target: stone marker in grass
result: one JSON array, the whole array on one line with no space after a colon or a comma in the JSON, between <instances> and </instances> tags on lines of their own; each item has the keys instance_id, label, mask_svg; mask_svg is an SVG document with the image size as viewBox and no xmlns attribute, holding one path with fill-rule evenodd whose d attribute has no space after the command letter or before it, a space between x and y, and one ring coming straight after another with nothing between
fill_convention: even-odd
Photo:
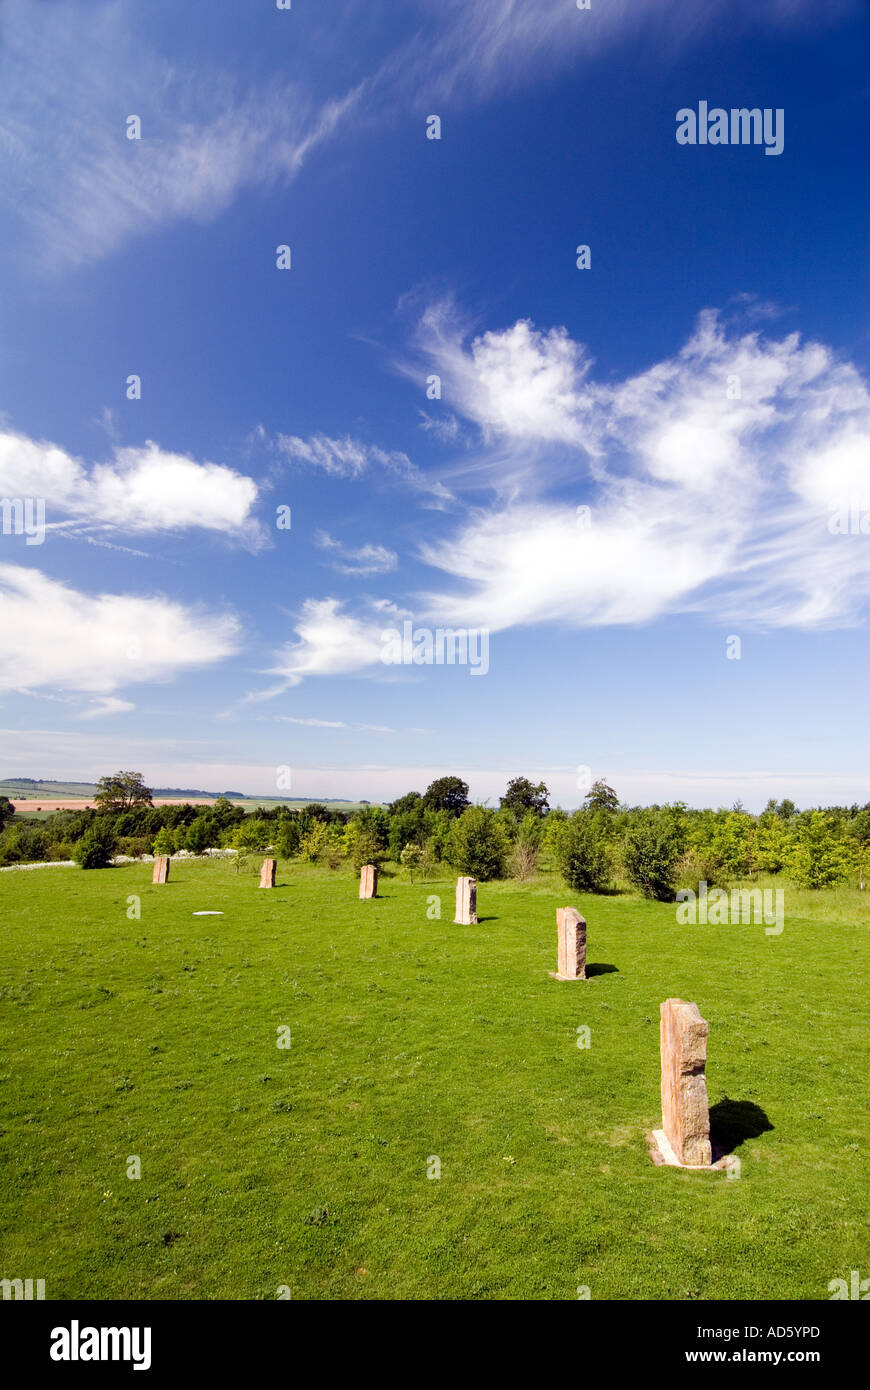
<instances>
[{"instance_id":1,"label":"stone marker in grass","mask_svg":"<svg viewBox=\"0 0 870 1390\"><path fill-rule=\"evenodd\" d=\"M154 861L152 880L152 884L165 884L169 880L170 862L170 856L157 856Z\"/></svg>"},{"instance_id":2,"label":"stone marker in grass","mask_svg":"<svg viewBox=\"0 0 870 1390\"><path fill-rule=\"evenodd\" d=\"M476 912L476 880L471 877L458 877L456 891L456 908L455 923L465 925L477 924L478 920Z\"/></svg>"},{"instance_id":3,"label":"stone marker in grass","mask_svg":"<svg viewBox=\"0 0 870 1390\"><path fill-rule=\"evenodd\" d=\"M671 997L660 1005L662 1129L653 1133L666 1163L685 1167L710 1167L712 1162L708 1100L705 1076L706 1050L708 1023L701 1017L697 1004Z\"/></svg>"},{"instance_id":4,"label":"stone marker in grass","mask_svg":"<svg viewBox=\"0 0 870 1390\"><path fill-rule=\"evenodd\" d=\"M273 858L265 858L261 868L259 886L261 888L275 888L277 865L277 860Z\"/></svg>"},{"instance_id":5,"label":"stone marker in grass","mask_svg":"<svg viewBox=\"0 0 870 1390\"><path fill-rule=\"evenodd\" d=\"M360 899L374 899L377 895L378 871L377 865L368 864L361 867L360 878L359 895Z\"/></svg>"},{"instance_id":6,"label":"stone marker in grass","mask_svg":"<svg viewBox=\"0 0 870 1390\"><path fill-rule=\"evenodd\" d=\"M586 938L587 934L586 921L576 908L564 907L556 910L558 941L557 972L549 972L554 978L564 981L586 979Z\"/></svg>"}]
</instances>

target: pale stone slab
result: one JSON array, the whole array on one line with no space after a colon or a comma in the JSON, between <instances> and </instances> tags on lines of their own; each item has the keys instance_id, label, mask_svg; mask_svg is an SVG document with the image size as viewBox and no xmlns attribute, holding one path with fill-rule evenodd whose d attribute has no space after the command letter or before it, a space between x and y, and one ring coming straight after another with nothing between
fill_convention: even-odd
<instances>
[{"instance_id":1,"label":"pale stone slab","mask_svg":"<svg viewBox=\"0 0 870 1390\"><path fill-rule=\"evenodd\" d=\"M360 876L359 897L362 899L374 899L377 895L378 870L376 865L369 864L362 866Z\"/></svg>"},{"instance_id":2,"label":"pale stone slab","mask_svg":"<svg viewBox=\"0 0 870 1390\"><path fill-rule=\"evenodd\" d=\"M662 1132L679 1166L710 1167L712 1159L708 1101L705 1072L708 1024L701 1016L696 1004L678 999L667 999L660 1006Z\"/></svg>"},{"instance_id":3,"label":"pale stone slab","mask_svg":"<svg viewBox=\"0 0 870 1390\"><path fill-rule=\"evenodd\" d=\"M169 880L170 862L170 856L157 856L154 861L152 880L152 884L164 884Z\"/></svg>"},{"instance_id":4,"label":"pale stone slab","mask_svg":"<svg viewBox=\"0 0 870 1390\"><path fill-rule=\"evenodd\" d=\"M276 880L277 860L273 858L265 858L261 868L259 886L261 888L274 888Z\"/></svg>"},{"instance_id":5,"label":"pale stone slab","mask_svg":"<svg viewBox=\"0 0 870 1390\"><path fill-rule=\"evenodd\" d=\"M564 981L586 980L586 940L587 930L586 921L576 908L564 907L556 910L558 941L557 972L549 972L553 978Z\"/></svg>"},{"instance_id":6,"label":"pale stone slab","mask_svg":"<svg viewBox=\"0 0 870 1390\"><path fill-rule=\"evenodd\" d=\"M477 924L476 901L477 884L475 879L470 877L461 877L457 879L456 894L456 913L454 921L456 924L469 925Z\"/></svg>"}]
</instances>

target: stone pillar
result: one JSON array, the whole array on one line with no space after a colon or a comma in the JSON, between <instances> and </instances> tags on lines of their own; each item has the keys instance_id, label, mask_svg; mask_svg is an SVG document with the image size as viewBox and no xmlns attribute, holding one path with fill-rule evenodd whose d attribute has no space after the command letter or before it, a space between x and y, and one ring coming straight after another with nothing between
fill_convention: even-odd
<instances>
[{"instance_id":1,"label":"stone pillar","mask_svg":"<svg viewBox=\"0 0 870 1390\"><path fill-rule=\"evenodd\" d=\"M359 897L362 899L374 899L377 895L378 871L377 865L369 864L362 867L360 875Z\"/></svg>"},{"instance_id":2,"label":"stone pillar","mask_svg":"<svg viewBox=\"0 0 870 1390\"><path fill-rule=\"evenodd\" d=\"M556 910L558 939L558 965L554 977L560 980L586 980L586 938L587 932L586 921L576 908L564 907Z\"/></svg>"},{"instance_id":3,"label":"stone pillar","mask_svg":"<svg viewBox=\"0 0 870 1390\"><path fill-rule=\"evenodd\" d=\"M169 880L170 860L170 856L157 856L154 861L152 880L152 884L164 884Z\"/></svg>"},{"instance_id":4,"label":"stone pillar","mask_svg":"<svg viewBox=\"0 0 870 1390\"><path fill-rule=\"evenodd\" d=\"M701 1016L696 1004L678 999L667 999L660 1006L662 1124L663 1134L678 1164L690 1166L710 1166L712 1161L708 1101L705 1076L706 1050L708 1024Z\"/></svg>"},{"instance_id":5,"label":"stone pillar","mask_svg":"<svg viewBox=\"0 0 870 1390\"><path fill-rule=\"evenodd\" d=\"M457 879L456 894L456 913L454 921L457 924L468 925L477 924L476 903L476 892L477 888L476 879L469 877L461 877Z\"/></svg>"},{"instance_id":6,"label":"stone pillar","mask_svg":"<svg viewBox=\"0 0 870 1390\"><path fill-rule=\"evenodd\" d=\"M272 858L265 858L261 868L259 888L274 888L276 879L277 860Z\"/></svg>"}]
</instances>

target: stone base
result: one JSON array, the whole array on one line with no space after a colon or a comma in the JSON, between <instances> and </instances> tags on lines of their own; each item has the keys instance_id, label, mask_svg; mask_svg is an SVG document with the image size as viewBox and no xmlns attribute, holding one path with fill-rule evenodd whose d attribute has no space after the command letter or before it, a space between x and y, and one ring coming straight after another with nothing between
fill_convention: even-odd
<instances>
[{"instance_id":1,"label":"stone base","mask_svg":"<svg viewBox=\"0 0 870 1390\"><path fill-rule=\"evenodd\" d=\"M579 981L586 981L587 979L586 974L571 976L552 971L548 971L548 975L552 978L565 982Z\"/></svg>"},{"instance_id":2,"label":"stone base","mask_svg":"<svg viewBox=\"0 0 870 1390\"><path fill-rule=\"evenodd\" d=\"M708 1165L693 1165L680 1163L677 1158L672 1147L663 1130L653 1130L648 1137L652 1162L657 1166L671 1166L694 1171L702 1171L706 1172L723 1171L739 1166L738 1160L731 1154L722 1155L718 1160Z\"/></svg>"}]
</instances>

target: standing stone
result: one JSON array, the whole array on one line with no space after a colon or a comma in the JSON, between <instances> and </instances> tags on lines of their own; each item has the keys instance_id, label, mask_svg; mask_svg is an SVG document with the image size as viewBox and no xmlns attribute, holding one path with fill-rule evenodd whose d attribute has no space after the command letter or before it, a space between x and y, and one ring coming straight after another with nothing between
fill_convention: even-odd
<instances>
[{"instance_id":1,"label":"standing stone","mask_svg":"<svg viewBox=\"0 0 870 1390\"><path fill-rule=\"evenodd\" d=\"M558 965L557 972L549 972L558 980L586 980L586 940L587 932L586 921L577 909L571 907L557 908L558 956Z\"/></svg>"},{"instance_id":2,"label":"standing stone","mask_svg":"<svg viewBox=\"0 0 870 1390\"><path fill-rule=\"evenodd\" d=\"M376 865L370 864L362 866L360 877L359 896L362 899L374 899L377 895L378 870Z\"/></svg>"},{"instance_id":3,"label":"standing stone","mask_svg":"<svg viewBox=\"0 0 870 1390\"><path fill-rule=\"evenodd\" d=\"M152 880L152 884L164 884L169 880L170 860L170 856L157 856L154 861Z\"/></svg>"},{"instance_id":4,"label":"standing stone","mask_svg":"<svg viewBox=\"0 0 870 1390\"><path fill-rule=\"evenodd\" d=\"M476 893L477 887L476 880L471 877L458 877L456 891L456 913L454 921L456 924L469 925L477 924L476 903Z\"/></svg>"},{"instance_id":5,"label":"standing stone","mask_svg":"<svg viewBox=\"0 0 870 1390\"><path fill-rule=\"evenodd\" d=\"M660 1006L662 1124L663 1134L678 1164L709 1167L712 1161L708 1101L705 1073L708 1024L701 1016L696 1004L678 999L667 999Z\"/></svg>"},{"instance_id":6,"label":"standing stone","mask_svg":"<svg viewBox=\"0 0 870 1390\"><path fill-rule=\"evenodd\" d=\"M265 858L261 868L259 888L274 888L276 879L277 860L273 858Z\"/></svg>"}]
</instances>

